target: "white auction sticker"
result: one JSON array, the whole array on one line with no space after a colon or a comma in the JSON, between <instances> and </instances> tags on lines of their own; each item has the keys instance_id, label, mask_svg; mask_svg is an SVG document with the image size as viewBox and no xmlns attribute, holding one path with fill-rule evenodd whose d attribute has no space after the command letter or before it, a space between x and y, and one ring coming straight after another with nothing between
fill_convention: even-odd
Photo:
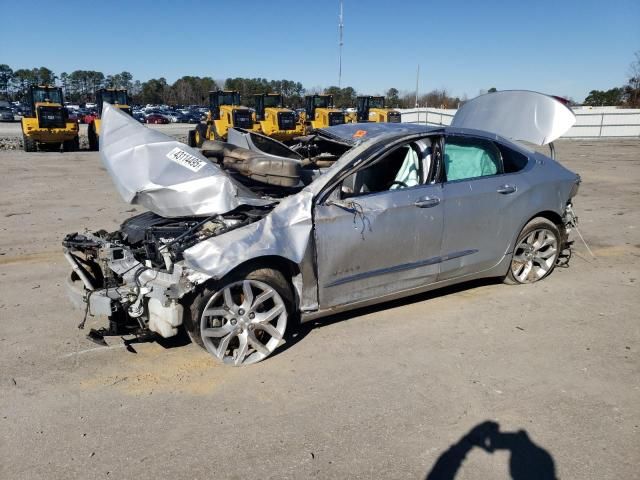
<instances>
[{"instance_id":1,"label":"white auction sticker","mask_svg":"<svg viewBox=\"0 0 640 480\"><path fill-rule=\"evenodd\" d=\"M172 150L166 155L169 159L185 167L194 172L196 172L206 165L206 162L183 150L177 147Z\"/></svg>"}]
</instances>

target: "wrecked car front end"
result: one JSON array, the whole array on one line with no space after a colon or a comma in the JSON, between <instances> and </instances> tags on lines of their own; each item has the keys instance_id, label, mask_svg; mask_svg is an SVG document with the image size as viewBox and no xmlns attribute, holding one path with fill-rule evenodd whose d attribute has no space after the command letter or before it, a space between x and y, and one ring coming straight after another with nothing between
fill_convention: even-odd
<instances>
[{"instance_id":1,"label":"wrecked car front end","mask_svg":"<svg viewBox=\"0 0 640 480\"><path fill-rule=\"evenodd\" d=\"M184 252L200 242L255 222L272 210L277 201L254 193L230 177L219 167L188 147L158 132L145 128L115 108L105 103L101 135L101 159L123 199L129 203L141 205L150 211L126 220L116 232L101 231L69 234L63 240L64 255L73 270L67 284L69 295L76 306L84 309L86 315L104 315L110 318L109 328L101 330L102 334L144 334L152 331L166 338L175 335L182 320L181 298L212 276L191 267L184 260Z\"/></svg>"},{"instance_id":2,"label":"wrecked car front end","mask_svg":"<svg viewBox=\"0 0 640 480\"><path fill-rule=\"evenodd\" d=\"M248 209L223 216L166 218L149 211L125 221L116 232L73 233L66 236L63 243L65 257L72 267L72 272L67 281L67 291L75 306L85 309L85 320L87 315L103 315L110 318L109 328L101 332L105 334L143 334L149 330L165 337L176 335L178 326L182 323L182 306L179 300L198 286L212 277L190 267L184 262L184 251L200 242L254 222L266 214L268 209Z\"/></svg>"},{"instance_id":3,"label":"wrecked car front end","mask_svg":"<svg viewBox=\"0 0 640 480\"><path fill-rule=\"evenodd\" d=\"M318 141L310 139L298 154L290 150L290 158L285 158L275 145L253 145L246 132L238 131L236 145L218 142L216 151L205 152L209 158L163 134L140 125L109 105L105 105L101 133L101 159L125 202L143 206L149 211L128 219L114 232L100 231L68 234L63 240L64 256L73 268L66 287L74 305L85 312L84 324L88 315L103 315L109 317L109 327L91 333L89 338L101 342L104 335L148 335L152 332L163 337L175 336L190 302L184 297L196 295L200 286L211 280L218 280L246 260L274 255L299 264L306 252L312 227L311 216L312 193L303 189L352 146L341 142L320 140L327 144L316 153ZM282 185L283 170L295 172L297 180ZM266 165L266 175L259 170Z\"/></svg>"}]
</instances>

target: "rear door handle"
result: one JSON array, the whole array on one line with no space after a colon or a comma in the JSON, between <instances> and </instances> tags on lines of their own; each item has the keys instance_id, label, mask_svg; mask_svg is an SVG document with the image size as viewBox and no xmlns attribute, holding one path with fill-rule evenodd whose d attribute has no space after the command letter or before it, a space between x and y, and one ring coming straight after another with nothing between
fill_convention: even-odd
<instances>
[{"instance_id":1,"label":"rear door handle","mask_svg":"<svg viewBox=\"0 0 640 480\"><path fill-rule=\"evenodd\" d=\"M501 194L510 194L516 192L517 189L516 186L512 185L505 184L497 188L497 192Z\"/></svg>"},{"instance_id":2,"label":"rear door handle","mask_svg":"<svg viewBox=\"0 0 640 480\"><path fill-rule=\"evenodd\" d=\"M427 196L419 199L414 202L414 205L419 208L430 208L436 206L440 204L440 198L436 197L431 197Z\"/></svg>"}]
</instances>

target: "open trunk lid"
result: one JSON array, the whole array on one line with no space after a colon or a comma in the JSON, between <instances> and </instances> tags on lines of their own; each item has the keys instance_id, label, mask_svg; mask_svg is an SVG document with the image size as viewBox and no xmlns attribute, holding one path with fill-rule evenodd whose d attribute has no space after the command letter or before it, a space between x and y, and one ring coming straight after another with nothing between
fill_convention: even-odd
<instances>
[{"instance_id":1,"label":"open trunk lid","mask_svg":"<svg viewBox=\"0 0 640 480\"><path fill-rule=\"evenodd\" d=\"M234 180L219 167L211 162L194 149L158 131L147 128L125 113L105 102L103 110L100 137L100 156L118 191L125 201L132 204L138 204L163 217L176 217L194 215L212 215L226 213L242 205L266 205L274 202L260 197Z\"/></svg>"},{"instance_id":2,"label":"open trunk lid","mask_svg":"<svg viewBox=\"0 0 640 480\"><path fill-rule=\"evenodd\" d=\"M576 119L572 110L553 97L539 93L530 91L511 90L491 93L479 96L467 102L459 108L452 121L451 126L481 130L497 134L503 137L528 142L539 145L545 145L553 141L569 130L574 124Z\"/></svg>"}]
</instances>

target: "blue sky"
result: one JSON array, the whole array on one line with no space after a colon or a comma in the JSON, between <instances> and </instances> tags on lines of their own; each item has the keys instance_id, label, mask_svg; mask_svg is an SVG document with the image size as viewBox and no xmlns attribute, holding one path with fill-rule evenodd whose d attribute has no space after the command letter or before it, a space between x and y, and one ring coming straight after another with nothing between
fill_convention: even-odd
<instances>
[{"instance_id":1,"label":"blue sky","mask_svg":"<svg viewBox=\"0 0 640 480\"><path fill-rule=\"evenodd\" d=\"M350 85L363 94L379 93L392 86L404 91L414 91L416 64L421 66L420 92L446 87L453 95L475 97L481 89L530 89L582 100L590 89L607 89L625 83L634 51L640 50L640 0L580 1L522 1L344 0L343 86ZM237 76L300 80L307 88L337 84L338 70L337 23L339 1L284 0L206 1L64 1L58 2L2 0L0 8L3 16L0 62L15 68L46 66L58 73L80 69L100 70L107 74L128 70L139 80L163 76L171 82L183 75L205 75L220 79Z\"/></svg>"}]
</instances>

